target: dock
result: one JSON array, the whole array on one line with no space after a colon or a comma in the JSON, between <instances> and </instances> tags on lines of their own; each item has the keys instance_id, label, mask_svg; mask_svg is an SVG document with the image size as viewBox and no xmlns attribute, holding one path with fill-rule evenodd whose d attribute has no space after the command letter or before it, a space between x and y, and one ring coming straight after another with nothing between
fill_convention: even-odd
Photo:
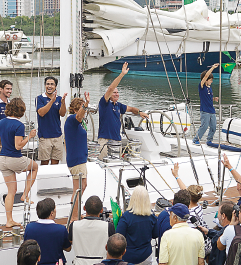
<instances>
[{"instance_id":1,"label":"dock","mask_svg":"<svg viewBox=\"0 0 241 265\"><path fill-rule=\"evenodd\" d=\"M34 66L33 69L30 65L29 67L23 66L14 66L14 68L12 67L7 68L3 69L0 69L0 75L11 75L16 73L17 74L29 74L32 72L33 74L42 73L46 74L50 73L59 74L60 72L60 66L40 66L42 67Z\"/></svg>"}]
</instances>

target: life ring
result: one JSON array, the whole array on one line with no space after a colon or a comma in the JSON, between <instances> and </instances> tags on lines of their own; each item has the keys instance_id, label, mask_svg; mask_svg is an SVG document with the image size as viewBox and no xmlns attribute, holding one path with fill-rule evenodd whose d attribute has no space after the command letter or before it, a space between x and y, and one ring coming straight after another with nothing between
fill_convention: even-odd
<instances>
[{"instance_id":1,"label":"life ring","mask_svg":"<svg viewBox=\"0 0 241 265\"><path fill-rule=\"evenodd\" d=\"M14 41L15 39L16 41L18 37L15 33L13 36Z\"/></svg>"},{"instance_id":2,"label":"life ring","mask_svg":"<svg viewBox=\"0 0 241 265\"><path fill-rule=\"evenodd\" d=\"M8 34L4 36L6 37L5 38L6 40L10 40L10 35Z\"/></svg>"}]
</instances>

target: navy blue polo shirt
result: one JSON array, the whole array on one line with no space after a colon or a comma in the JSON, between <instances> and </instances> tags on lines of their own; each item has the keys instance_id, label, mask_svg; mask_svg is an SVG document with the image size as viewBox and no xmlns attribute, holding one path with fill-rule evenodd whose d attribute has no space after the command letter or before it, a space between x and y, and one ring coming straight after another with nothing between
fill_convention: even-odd
<instances>
[{"instance_id":1,"label":"navy blue polo shirt","mask_svg":"<svg viewBox=\"0 0 241 265\"><path fill-rule=\"evenodd\" d=\"M62 134L61 129L60 116L59 112L61 105L61 101L62 97L58 96L57 96L55 101L52 105L49 111L42 117L37 113L38 123L38 137L41 138L56 138L61 136ZM47 97L48 96L44 93L36 98L36 111L45 106L51 99Z\"/></svg>"},{"instance_id":2,"label":"navy blue polo shirt","mask_svg":"<svg viewBox=\"0 0 241 265\"><path fill-rule=\"evenodd\" d=\"M117 101L115 105L111 100L106 101L104 97L104 96L100 99L99 104L99 129L98 138L110 139L114 140L121 141L120 131L121 125L120 118L120 114L124 114L126 112L127 106Z\"/></svg>"},{"instance_id":3,"label":"navy blue polo shirt","mask_svg":"<svg viewBox=\"0 0 241 265\"><path fill-rule=\"evenodd\" d=\"M16 157L22 157L21 150L17 150L15 147L15 136L25 136L25 127L24 125L19 119L15 118L8 117L1 120L0 121L0 134L2 145L2 149L0 154L1 156Z\"/></svg>"},{"instance_id":4,"label":"navy blue polo shirt","mask_svg":"<svg viewBox=\"0 0 241 265\"><path fill-rule=\"evenodd\" d=\"M88 153L87 142L87 133L80 122L76 119L76 114L71 114L66 120L64 128L65 135L66 149L66 159L68 167L72 167L77 165L82 164L87 162Z\"/></svg>"},{"instance_id":5,"label":"navy blue polo shirt","mask_svg":"<svg viewBox=\"0 0 241 265\"><path fill-rule=\"evenodd\" d=\"M201 81L199 84L198 90L199 88L200 105L200 111L201 111L213 114L215 113L215 109L213 105L213 92L211 87L212 86L208 87L204 84L202 89L201 87Z\"/></svg>"},{"instance_id":6,"label":"navy blue polo shirt","mask_svg":"<svg viewBox=\"0 0 241 265\"><path fill-rule=\"evenodd\" d=\"M5 112L6 108L6 104L8 103L3 102L0 98L0 120L3 120L1 119L6 118ZM9 103L9 100L8 101Z\"/></svg>"}]
</instances>

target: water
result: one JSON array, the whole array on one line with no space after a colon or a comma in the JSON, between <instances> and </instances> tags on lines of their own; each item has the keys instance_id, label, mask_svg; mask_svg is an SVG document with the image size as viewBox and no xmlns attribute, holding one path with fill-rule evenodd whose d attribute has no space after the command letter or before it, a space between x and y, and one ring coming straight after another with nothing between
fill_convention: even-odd
<instances>
[{"instance_id":1,"label":"water","mask_svg":"<svg viewBox=\"0 0 241 265\"><path fill-rule=\"evenodd\" d=\"M157 77L126 75L119 84L120 102L121 102L130 106L135 106L143 111L148 110L169 108L170 106L174 104L174 99L179 103L185 102L183 93L189 97L193 105L199 104L198 88L199 80L197 79L189 79L186 86L186 79L181 79L181 83L183 88L183 92L177 78L171 78L170 80L174 98L173 97L167 79L163 77ZM34 98L38 95L44 92L44 76L36 77L38 76L22 75L18 75L16 79L14 76L6 76L2 75L1 79L8 79L14 83L12 97L15 97L21 94L27 106L26 116L32 121L36 121L36 115L34 104ZM118 75L114 73L98 73L94 72L84 74L82 95L84 91L89 91L91 100L89 104L94 104L98 105L99 100L104 94L106 90L111 83ZM222 104L233 105L232 112L232 116L240 118L241 104L241 100L240 98L241 92L240 88L241 84L241 73L239 70L235 70L236 75L230 80L222 80ZM34 53L34 65L52 65L52 55L53 57L53 65L59 65L59 52L46 52L41 54L41 63L40 60L40 53ZM214 96L218 96L219 84L219 79L215 79L212 85ZM199 107L193 107L193 117L195 121L199 121ZM225 118L229 117L229 108L223 108L223 114ZM98 113L94 117L95 127L98 128ZM140 122L138 117L134 117L133 119L136 125ZM217 120L218 118L218 105L216 102L215 104L217 111ZM215 137L217 140L218 134L216 131ZM59 79L61 77L55 76Z\"/></svg>"},{"instance_id":2,"label":"water","mask_svg":"<svg viewBox=\"0 0 241 265\"><path fill-rule=\"evenodd\" d=\"M32 43L33 41L33 37L34 39L34 43L37 44L37 43L41 44L41 47L60 47L60 36L45 36L40 38L40 36L28 36L30 39ZM53 39L54 41L54 46L53 43Z\"/></svg>"}]
</instances>

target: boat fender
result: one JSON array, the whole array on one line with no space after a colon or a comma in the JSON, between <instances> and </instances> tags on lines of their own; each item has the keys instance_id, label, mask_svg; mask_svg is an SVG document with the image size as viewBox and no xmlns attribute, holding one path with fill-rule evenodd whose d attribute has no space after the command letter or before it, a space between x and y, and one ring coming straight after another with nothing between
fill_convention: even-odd
<instances>
[{"instance_id":1,"label":"boat fender","mask_svg":"<svg viewBox=\"0 0 241 265\"><path fill-rule=\"evenodd\" d=\"M230 119L229 123L228 124L226 135L226 139L228 143L230 143L229 140L229 132L231 124L233 120L234 119Z\"/></svg>"},{"instance_id":2,"label":"boat fender","mask_svg":"<svg viewBox=\"0 0 241 265\"><path fill-rule=\"evenodd\" d=\"M6 40L10 40L10 35L8 34L6 34L5 37Z\"/></svg>"},{"instance_id":3,"label":"boat fender","mask_svg":"<svg viewBox=\"0 0 241 265\"><path fill-rule=\"evenodd\" d=\"M14 41L15 39L16 41L18 37L15 33L13 36Z\"/></svg>"}]
</instances>

